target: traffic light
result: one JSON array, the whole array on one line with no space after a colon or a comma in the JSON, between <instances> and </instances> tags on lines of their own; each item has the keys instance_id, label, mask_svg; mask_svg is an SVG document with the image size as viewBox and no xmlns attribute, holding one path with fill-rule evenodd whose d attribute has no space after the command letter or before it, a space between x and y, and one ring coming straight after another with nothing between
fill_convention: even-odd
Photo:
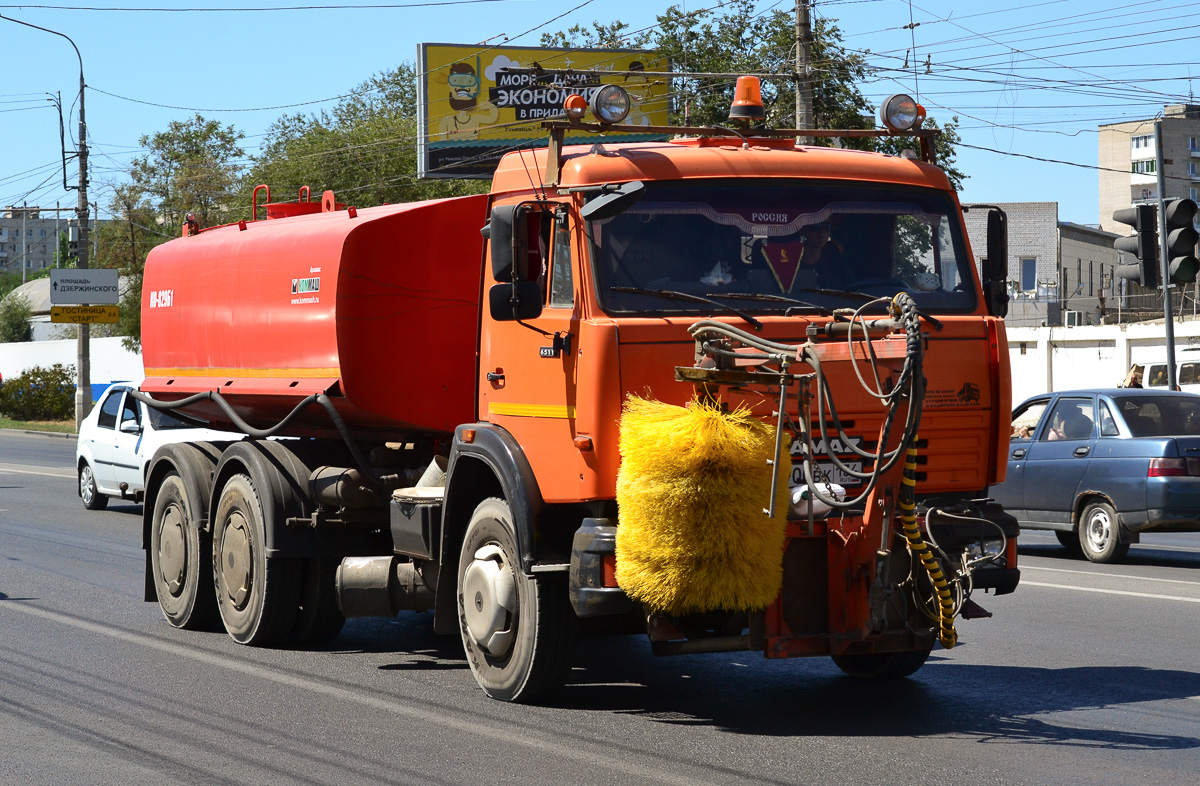
<instances>
[{"instance_id":1,"label":"traffic light","mask_svg":"<svg viewBox=\"0 0 1200 786\"><path fill-rule=\"evenodd\" d=\"M1196 246L1200 236L1194 226L1194 220L1197 210L1197 203L1190 199L1176 199L1165 203L1165 221L1167 237L1167 269L1170 282L1180 284L1190 283L1195 280L1200 263L1196 256Z\"/></svg>"},{"instance_id":2,"label":"traffic light","mask_svg":"<svg viewBox=\"0 0 1200 786\"><path fill-rule=\"evenodd\" d=\"M1117 250L1133 254L1138 260L1138 264L1118 265L1117 274L1122 278L1137 281L1144 287L1157 288L1160 280L1158 258L1157 210L1154 205L1142 204L1134 207L1115 211L1112 218L1116 221L1134 227L1137 234L1117 239L1114 244Z\"/></svg>"}]
</instances>

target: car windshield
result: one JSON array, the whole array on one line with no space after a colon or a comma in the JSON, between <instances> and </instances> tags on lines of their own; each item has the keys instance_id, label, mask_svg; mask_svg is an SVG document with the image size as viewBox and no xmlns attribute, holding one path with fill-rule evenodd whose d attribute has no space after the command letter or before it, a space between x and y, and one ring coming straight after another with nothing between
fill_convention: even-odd
<instances>
[{"instance_id":1,"label":"car windshield","mask_svg":"<svg viewBox=\"0 0 1200 786\"><path fill-rule=\"evenodd\" d=\"M831 181L699 180L683 182L647 184L645 197L613 218L587 222L600 305L609 313L640 314L711 312L713 306L662 293L673 292L727 300L745 311L801 313L860 306L874 297L909 291L921 308L933 312L974 310L976 302L975 283L951 194L927 188L869 185Z\"/></svg>"},{"instance_id":2,"label":"car windshield","mask_svg":"<svg viewBox=\"0 0 1200 786\"><path fill-rule=\"evenodd\" d=\"M208 424L199 420L180 414L157 409L152 407L147 407L152 427L156 430L165 430L199 428L207 428Z\"/></svg>"},{"instance_id":3,"label":"car windshield","mask_svg":"<svg viewBox=\"0 0 1200 786\"><path fill-rule=\"evenodd\" d=\"M1175 396L1145 396L1123 397L1117 401L1118 408L1133 437L1186 436L1200 435L1200 397L1179 395Z\"/></svg>"}]
</instances>

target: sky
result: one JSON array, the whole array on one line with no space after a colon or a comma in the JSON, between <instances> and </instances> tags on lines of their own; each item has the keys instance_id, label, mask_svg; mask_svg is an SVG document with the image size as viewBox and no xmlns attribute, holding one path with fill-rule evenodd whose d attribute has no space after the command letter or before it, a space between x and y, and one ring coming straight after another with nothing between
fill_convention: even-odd
<instances>
[{"instance_id":1,"label":"sky","mask_svg":"<svg viewBox=\"0 0 1200 786\"><path fill-rule=\"evenodd\" d=\"M168 6L161 0L111 2L56 0L60 5L0 6L0 50L5 54L0 86L0 205L74 206L77 193L63 190L58 113L48 96L61 92L69 151L76 136L80 63L67 39L6 20L15 19L68 35L80 50L87 88L85 96L92 176L89 197L107 218L107 200L141 150L138 139L199 113L243 131L246 154L255 155L269 125L284 113L319 111L372 75L414 59L421 42L537 46L541 33L621 19L635 31L651 25L672 4L693 11L720 6L724 0L409 0L340 2L336 0L222 0L218 3ZM1167 104L1190 101L1193 71L1200 78L1199 21L1171 0L1030 0L969 4L936 0L831 0L812 3L812 15L836 22L848 48L862 54L875 72L859 88L875 107L897 91L913 94L940 123L958 117L962 142L955 165L969 176L959 197L965 202L1058 201L1060 220L1098 224L1097 125L1154 116ZM794 9L794 0L759 0L760 12ZM76 183L76 164L67 165L67 184Z\"/></svg>"}]
</instances>

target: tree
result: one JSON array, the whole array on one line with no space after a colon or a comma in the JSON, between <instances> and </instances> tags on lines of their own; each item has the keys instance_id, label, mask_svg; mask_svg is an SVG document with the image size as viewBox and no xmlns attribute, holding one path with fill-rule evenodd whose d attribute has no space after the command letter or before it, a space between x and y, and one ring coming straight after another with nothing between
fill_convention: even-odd
<instances>
[{"instance_id":1,"label":"tree","mask_svg":"<svg viewBox=\"0 0 1200 786\"><path fill-rule=\"evenodd\" d=\"M32 341L33 337L30 321L32 311L28 299L18 294L11 294L0 301L0 343L27 342Z\"/></svg>"},{"instance_id":2,"label":"tree","mask_svg":"<svg viewBox=\"0 0 1200 786\"><path fill-rule=\"evenodd\" d=\"M154 246L178 235L188 213L192 213L202 227L233 221L244 152L238 143L245 135L232 126L223 126L198 114L186 121L172 121L164 131L141 137L140 143L148 153L133 160L129 183L116 186L108 208L116 219L99 227L95 266L119 269L127 287L121 300L119 331L125 335L125 347L135 351L140 348L140 307L142 276L146 255Z\"/></svg>"},{"instance_id":3,"label":"tree","mask_svg":"<svg viewBox=\"0 0 1200 786\"><path fill-rule=\"evenodd\" d=\"M158 222L173 230L179 228L190 211L203 227L225 222L239 185L239 176L244 166L240 162L245 154L239 143L245 135L231 126L223 126L198 114L188 121L172 121L165 131L141 137L140 144L149 151L134 160L130 174L133 185L150 201Z\"/></svg>"},{"instance_id":4,"label":"tree","mask_svg":"<svg viewBox=\"0 0 1200 786\"><path fill-rule=\"evenodd\" d=\"M142 278L146 256L152 248L176 236L166 233L156 222L158 212L146 197L144 190L133 184L124 184L116 187L109 206L113 219L101 225L97 232L97 266L118 269L124 289L121 293L118 322L112 334L124 336L123 344L128 350L140 351L140 329ZM101 335L112 326L93 325L93 335Z\"/></svg>"},{"instance_id":5,"label":"tree","mask_svg":"<svg viewBox=\"0 0 1200 786\"><path fill-rule=\"evenodd\" d=\"M339 201L360 205L394 203L473 193L486 189L486 183L467 180L417 180L416 140L418 132L416 112L415 71L410 63L403 63L395 69L375 75L359 85L333 109L312 115L284 115L268 129L266 142L244 183L242 202L249 205L252 184L270 184L277 200L292 199L302 186L309 186L314 194L333 189Z\"/></svg>"}]
</instances>

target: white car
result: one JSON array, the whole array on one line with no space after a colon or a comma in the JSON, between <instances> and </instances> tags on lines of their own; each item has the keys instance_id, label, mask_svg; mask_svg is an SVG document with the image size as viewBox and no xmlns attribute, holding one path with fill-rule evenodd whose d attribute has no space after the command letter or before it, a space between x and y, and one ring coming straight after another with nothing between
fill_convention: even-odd
<instances>
[{"instance_id":1,"label":"white car","mask_svg":"<svg viewBox=\"0 0 1200 786\"><path fill-rule=\"evenodd\" d=\"M131 385L115 384L107 390L103 399L83 421L78 434L76 463L79 483L78 492L85 508L92 510L104 510L110 496L138 502L143 496L147 466L159 447L168 443L192 441L226 441L243 439L243 434L205 428L203 423L170 411L154 409L127 394L134 389Z\"/></svg>"}]
</instances>

